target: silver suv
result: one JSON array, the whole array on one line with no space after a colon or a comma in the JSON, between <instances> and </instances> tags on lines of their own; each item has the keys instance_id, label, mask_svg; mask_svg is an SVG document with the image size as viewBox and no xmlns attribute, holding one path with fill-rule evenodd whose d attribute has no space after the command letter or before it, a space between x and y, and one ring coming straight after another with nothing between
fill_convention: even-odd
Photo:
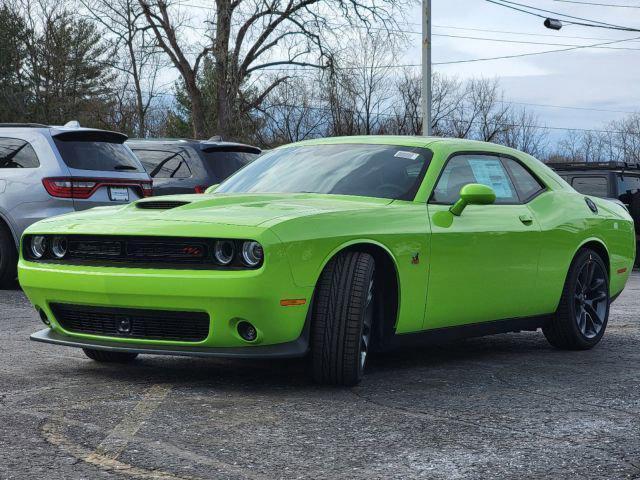
<instances>
[{"instance_id":1,"label":"silver suv","mask_svg":"<svg viewBox=\"0 0 640 480\"><path fill-rule=\"evenodd\" d=\"M124 134L96 129L82 128L75 122L71 122L62 127L33 124L0 124L0 288L11 286L15 282L18 245L20 237L25 228L36 221L53 216L94 207L130 202L151 194L151 180L138 160L124 143L127 138Z\"/></svg>"}]
</instances>

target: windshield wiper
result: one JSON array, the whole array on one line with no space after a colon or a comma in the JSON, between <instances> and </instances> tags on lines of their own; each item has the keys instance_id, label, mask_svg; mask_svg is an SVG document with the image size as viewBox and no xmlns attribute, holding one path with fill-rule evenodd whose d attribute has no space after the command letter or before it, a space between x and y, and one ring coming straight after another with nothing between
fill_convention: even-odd
<instances>
[{"instance_id":1,"label":"windshield wiper","mask_svg":"<svg viewBox=\"0 0 640 480\"><path fill-rule=\"evenodd\" d=\"M128 165L115 165L114 168L114 170L136 170L137 172L138 168L136 166Z\"/></svg>"}]
</instances>

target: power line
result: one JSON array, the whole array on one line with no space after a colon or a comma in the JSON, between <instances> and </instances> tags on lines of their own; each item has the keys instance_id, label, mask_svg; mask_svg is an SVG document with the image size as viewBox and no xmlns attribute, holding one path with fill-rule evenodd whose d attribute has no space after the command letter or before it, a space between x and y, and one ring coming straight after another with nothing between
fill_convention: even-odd
<instances>
[{"instance_id":1,"label":"power line","mask_svg":"<svg viewBox=\"0 0 640 480\"><path fill-rule=\"evenodd\" d=\"M490 41L504 43L523 44L534 45L551 46L574 47L597 48L601 49L624 50L638 51L640 48L624 47L595 46L591 47L583 45L569 44L557 43L541 42L493 38L454 35L446 34L436 34L434 33L431 35L436 36L450 38L466 39L482 41ZM421 34L420 32L408 32L413 33Z\"/></svg>"},{"instance_id":2,"label":"power line","mask_svg":"<svg viewBox=\"0 0 640 480\"><path fill-rule=\"evenodd\" d=\"M434 63L434 65L443 65L465 63L471 63L480 61L484 61L504 59L509 59L540 55L552 53L566 52L586 48L594 48L612 44L624 42L632 40L640 40L640 37L634 37L629 39L624 39L587 45L570 47L559 49L549 50L537 52L533 52L518 54L473 59Z\"/></svg>"},{"instance_id":3,"label":"power line","mask_svg":"<svg viewBox=\"0 0 640 480\"><path fill-rule=\"evenodd\" d=\"M494 33L527 36L541 37L564 38L570 39L591 40L605 41L610 40L616 40L611 38L579 36L575 36L555 34L547 34L532 32L522 32L477 28L437 25L433 25L434 28L450 29L454 30L471 31L475 31L487 33Z\"/></svg>"},{"instance_id":4,"label":"power line","mask_svg":"<svg viewBox=\"0 0 640 480\"><path fill-rule=\"evenodd\" d=\"M547 16L535 12L543 12L558 16L566 23L576 25L590 27L604 28L616 30L638 32L640 29L612 24L595 20L588 19L581 17L574 16L540 8L507 0L485 0L486 2L521 12L541 18L547 18Z\"/></svg>"},{"instance_id":5,"label":"power line","mask_svg":"<svg viewBox=\"0 0 640 480\"><path fill-rule=\"evenodd\" d=\"M630 115L639 113L638 111L609 109L596 108L588 107L572 106L564 105L544 104L532 103L528 102L508 101L500 101L500 103L504 103L518 105L547 108L568 109L572 110L589 111L609 113L621 113Z\"/></svg>"},{"instance_id":6,"label":"power line","mask_svg":"<svg viewBox=\"0 0 640 480\"><path fill-rule=\"evenodd\" d=\"M585 5L597 6L610 7L625 8L640 9L640 6L634 5L627 5L613 4L605 3L589 2L574 0L553 0L557 2Z\"/></svg>"}]
</instances>

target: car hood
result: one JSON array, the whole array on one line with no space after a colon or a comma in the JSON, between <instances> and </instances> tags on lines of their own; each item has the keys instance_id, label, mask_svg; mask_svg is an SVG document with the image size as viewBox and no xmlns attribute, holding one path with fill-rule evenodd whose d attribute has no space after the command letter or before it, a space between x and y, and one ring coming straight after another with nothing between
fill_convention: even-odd
<instances>
[{"instance_id":1,"label":"car hood","mask_svg":"<svg viewBox=\"0 0 640 480\"><path fill-rule=\"evenodd\" d=\"M233 225L247 227L262 227L267 228L277 223L299 217L329 213L353 211L376 208L389 204L393 200L341 195L304 194L217 194L206 194L176 195L149 198L121 207L100 207L47 220L38 223L64 223L69 227L82 225L82 230L108 225L116 229L120 226L153 222L185 222L201 224Z\"/></svg>"}]
</instances>

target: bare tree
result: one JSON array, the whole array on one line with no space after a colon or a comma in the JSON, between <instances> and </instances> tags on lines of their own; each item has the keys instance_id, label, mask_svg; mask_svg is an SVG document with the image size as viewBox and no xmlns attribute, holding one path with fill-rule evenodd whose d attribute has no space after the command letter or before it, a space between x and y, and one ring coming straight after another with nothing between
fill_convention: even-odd
<instances>
[{"instance_id":1,"label":"bare tree","mask_svg":"<svg viewBox=\"0 0 640 480\"><path fill-rule=\"evenodd\" d=\"M538 116L524 108L520 108L522 109L509 111L505 119L506 128L500 133L496 139L498 143L523 151L535 157L541 157L545 152L547 144L547 133L545 129L539 125L540 123Z\"/></svg>"},{"instance_id":2,"label":"bare tree","mask_svg":"<svg viewBox=\"0 0 640 480\"><path fill-rule=\"evenodd\" d=\"M263 116L262 128L258 129L258 138L261 144L272 146L323 136L326 132L330 117L328 109L318 105L318 98L314 94L320 87L318 80L310 79L296 78L277 86L259 108Z\"/></svg>"},{"instance_id":3,"label":"bare tree","mask_svg":"<svg viewBox=\"0 0 640 480\"><path fill-rule=\"evenodd\" d=\"M131 125L138 136L143 137L147 134L146 118L151 105L158 96L157 87L158 70L162 67L154 39L149 35L143 12L137 0L79 0L93 20L100 25L109 35L115 52L124 53L124 55L114 55L112 66L126 77L121 83L125 87L124 96L132 89L135 100L135 108L136 118L135 125ZM122 98L118 98L118 104L123 105Z\"/></svg>"},{"instance_id":4,"label":"bare tree","mask_svg":"<svg viewBox=\"0 0 640 480\"><path fill-rule=\"evenodd\" d=\"M159 46L164 50L180 73L190 98L194 135L201 137L206 135L202 94L198 85L198 74L203 58L209 54L214 58L215 123L218 133L225 135L232 131L237 115L259 106L273 89L290 78L290 74L281 72L269 77L269 81L250 96L243 96L242 87L250 76L259 72L287 67L325 68L336 44L330 41L336 32L336 26L331 24L332 19L339 18L342 23L393 25L393 11L403 0L273 0L217 0L211 13L213 29L211 41L203 45L199 52L190 57L185 46L179 42L178 25L167 2L163 0L138 0Z\"/></svg>"}]
</instances>

